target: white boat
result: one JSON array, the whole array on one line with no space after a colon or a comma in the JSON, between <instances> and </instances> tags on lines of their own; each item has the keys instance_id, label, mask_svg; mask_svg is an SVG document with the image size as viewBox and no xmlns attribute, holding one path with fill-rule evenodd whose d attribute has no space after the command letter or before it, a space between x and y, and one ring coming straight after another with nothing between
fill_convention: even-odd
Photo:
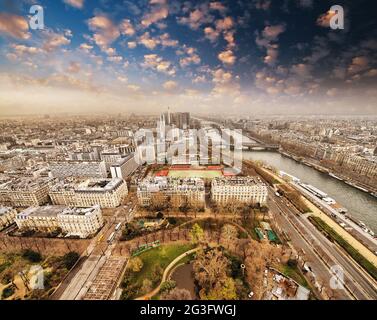
<instances>
[{"instance_id":1,"label":"white boat","mask_svg":"<svg viewBox=\"0 0 377 320\"><path fill-rule=\"evenodd\" d=\"M330 172L329 175L334 178L338 180L343 181L343 179L338 176L337 176L334 174Z\"/></svg>"}]
</instances>

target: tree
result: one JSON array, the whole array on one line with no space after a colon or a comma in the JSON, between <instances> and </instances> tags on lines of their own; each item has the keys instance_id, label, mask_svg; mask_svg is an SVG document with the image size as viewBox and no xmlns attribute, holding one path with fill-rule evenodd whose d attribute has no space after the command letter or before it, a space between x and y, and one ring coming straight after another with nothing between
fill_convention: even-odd
<instances>
[{"instance_id":1,"label":"tree","mask_svg":"<svg viewBox=\"0 0 377 320\"><path fill-rule=\"evenodd\" d=\"M65 267L69 270L73 267L80 257L80 256L77 252L71 251L63 256L63 263Z\"/></svg>"},{"instance_id":2,"label":"tree","mask_svg":"<svg viewBox=\"0 0 377 320\"><path fill-rule=\"evenodd\" d=\"M235 283L233 279L229 277L228 277L220 281L218 281L213 289L210 289L208 293L201 292L201 299L206 300L235 300L237 299L237 295Z\"/></svg>"},{"instance_id":3,"label":"tree","mask_svg":"<svg viewBox=\"0 0 377 320\"><path fill-rule=\"evenodd\" d=\"M211 289L215 284L217 282L226 277L229 266L229 260L226 258L221 250L217 248L210 250L206 252L204 250L197 252L197 257L193 264L193 269L195 274L195 278L197 281L200 287L207 291Z\"/></svg>"},{"instance_id":4,"label":"tree","mask_svg":"<svg viewBox=\"0 0 377 320\"><path fill-rule=\"evenodd\" d=\"M170 292L163 293L160 297L161 300L192 300L191 292L186 289L173 288Z\"/></svg>"},{"instance_id":5,"label":"tree","mask_svg":"<svg viewBox=\"0 0 377 320\"><path fill-rule=\"evenodd\" d=\"M161 293L168 292L169 292L176 287L176 282L173 280L170 280L166 281L161 284L160 291Z\"/></svg>"},{"instance_id":6,"label":"tree","mask_svg":"<svg viewBox=\"0 0 377 320\"><path fill-rule=\"evenodd\" d=\"M147 293L151 291L152 289L152 285L153 285L151 280L147 279L144 279L142 283L141 290L143 293Z\"/></svg>"},{"instance_id":7,"label":"tree","mask_svg":"<svg viewBox=\"0 0 377 320\"><path fill-rule=\"evenodd\" d=\"M33 263L41 262L42 258L41 254L37 252L30 249L27 249L23 252L22 257L28 260Z\"/></svg>"},{"instance_id":8,"label":"tree","mask_svg":"<svg viewBox=\"0 0 377 320\"><path fill-rule=\"evenodd\" d=\"M195 223L190 231L190 238L192 242L192 243L196 244L200 242L202 239L204 235L204 232L202 228L196 223Z\"/></svg>"},{"instance_id":9,"label":"tree","mask_svg":"<svg viewBox=\"0 0 377 320\"><path fill-rule=\"evenodd\" d=\"M238 236L238 231L236 227L232 225L228 224L226 224L222 227L221 232L221 236L223 240L233 240L237 238Z\"/></svg>"},{"instance_id":10,"label":"tree","mask_svg":"<svg viewBox=\"0 0 377 320\"><path fill-rule=\"evenodd\" d=\"M129 262L129 266L130 270L135 273L140 272L143 267L143 261L138 257L134 257L136 258L132 258Z\"/></svg>"}]
</instances>

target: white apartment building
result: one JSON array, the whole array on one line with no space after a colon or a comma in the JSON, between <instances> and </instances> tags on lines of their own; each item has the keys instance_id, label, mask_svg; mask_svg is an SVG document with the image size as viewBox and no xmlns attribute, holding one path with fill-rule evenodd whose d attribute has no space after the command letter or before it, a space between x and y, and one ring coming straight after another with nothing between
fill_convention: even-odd
<instances>
[{"instance_id":1,"label":"white apartment building","mask_svg":"<svg viewBox=\"0 0 377 320\"><path fill-rule=\"evenodd\" d=\"M47 178L42 178L23 177L19 178L11 178L4 180L0 183L0 204L2 205L16 207L21 207L38 206L47 203L49 199L48 194L51 184L51 179Z\"/></svg>"},{"instance_id":2,"label":"white apartment building","mask_svg":"<svg viewBox=\"0 0 377 320\"><path fill-rule=\"evenodd\" d=\"M14 222L17 212L14 208L6 207L0 207L0 230L2 230L10 225Z\"/></svg>"},{"instance_id":3,"label":"white apartment building","mask_svg":"<svg viewBox=\"0 0 377 320\"><path fill-rule=\"evenodd\" d=\"M262 182L260 178L256 177L223 177L221 178L216 178L212 180L211 191L211 197L213 201L220 204L224 204L231 201L235 201L243 203L256 204L258 203L262 205L266 204L267 200L268 190L267 186Z\"/></svg>"},{"instance_id":4,"label":"white apartment building","mask_svg":"<svg viewBox=\"0 0 377 320\"><path fill-rule=\"evenodd\" d=\"M110 170L110 166L116 163L122 159L122 155L119 150L108 150L106 151L102 151L101 154L101 158L105 163L106 170L108 171Z\"/></svg>"},{"instance_id":5,"label":"white apartment building","mask_svg":"<svg viewBox=\"0 0 377 320\"><path fill-rule=\"evenodd\" d=\"M204 181L199 178L189 178L185 179L165 177L145 178L137 187L137 194L140 205L145 206L149 206L152 201L152 197L157 194L162 194L166 201L170 200L173 205L178 205L186 200L189 205L204 206L205 200L205 190Z\"/></svg>"},{"instance_id":6,"label":"white apartment building","mask_svg":"<svg viewBox=\"0 0 377 320\"><path fill-rule=\"evenodd\" d=\"M57 215L57 220L58 224L65 234L66 233L70 236L78 236L81 238L86 238L95 234L98 230L102 228L104 224L104 221L102 216L102 212L99 205L88 208L67 208L63 211Z\"/></svg>"},{"instance_id":7,"label":"white apartment building","mask_svg":"<svg viewBox=\"0 0 377 320\"><path fill-rule=\"evenodd\" d=\"M43 232L52 232L60 229L67 236L77 236L81 238L86 238L96 233L102 227L104 223L100 207L98 205L88 208L73 208L62 206L53 206L31 207L17 214L15 220L17 225L20 230L31 230Z\"/></svg>"},{"instance_id":8,"label":"white apartment building","mask_svg":"<svg viewBox=\"0 0 377 320\"><path fill-rule=\"evenodd\" d=\"M62 205L80 207L91 207L97 204L102 208L111 208L118 207L123 199L127 196L128 192L127 184L120 178L115 178L113 179L89 179L80 183L76 183L61 181L52 187L49 194L51 200L54 205Z\"/></svg>"},{"instance_id":9,"label":"white apartment building","mask_svg":"<svg viewBox=\"0 0 377 320\"><path fill-rule=\"evenodd\" d=\"M133 153L128 156L122 159L118 160L118 162L114 164L110 167L110 170L112 178L120 178L124 180L132 174L139 166L135 159L135 155Z\"/></svg>"},{"instance_id":10,"label":"white apartment building","mask_svg":"<svg viewBox=\"0 0 377 320\"><path fill-rule=\"evenodd\" d=\"M50 170L53 177L61 178L70 177L77 177L100 178L106 178L107 174L106 165L104 161L75 161L69 160L67 161L63 161L51 162L49 165Z\"/></svg>"}]
</instances>

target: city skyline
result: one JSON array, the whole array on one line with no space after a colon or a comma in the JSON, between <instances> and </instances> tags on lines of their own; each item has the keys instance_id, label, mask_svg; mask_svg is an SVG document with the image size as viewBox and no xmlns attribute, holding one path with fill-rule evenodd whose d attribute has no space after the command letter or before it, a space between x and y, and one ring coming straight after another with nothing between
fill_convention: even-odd
<instances>
[{"instance_id":1,"label":"city skyline","mask_svg":"<svg viewBox=\"0 0 377 320\"><path fill-rule=\"evenodd\" d=\"M273 2L268 0L242 1L205 1L200 3L159 0L130 2L68 0L50 1L20 1L16 4L6 0L1 2L4 11L0 15L0 90L1 116L35 114L88 113L114 113L125 112L157 114L170 106L175 112L211 113L215 110L227 114L343 114L347 115L358 114L374 115L377 111L375 82L377 75L377 59L376 24L373 16L375 5L370 0L357 4L351 1L324 1L320 4L307 0ZM44 30L31 30L28 25L29 8L34 3L44 8ZM344 6L345 30L333 30L329 27L330 7L335 4Z\"/></svg>"}]
</instances>

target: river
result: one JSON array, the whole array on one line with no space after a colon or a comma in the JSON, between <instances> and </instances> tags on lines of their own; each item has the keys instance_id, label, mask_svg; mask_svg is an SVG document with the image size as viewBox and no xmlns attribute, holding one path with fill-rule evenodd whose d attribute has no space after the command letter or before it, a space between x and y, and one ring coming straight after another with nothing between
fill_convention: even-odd
<instances>
[{"instance_id":1,"label":"river","mask_svg":"<svg viewBox=\"0 0 377 320\"><path fill-rule=\"evenodd\" d=\"M327 193L330 197L335 199L339 204L348 209L348 214L356 219L363 221L373 232L377 233L377 199L370 195L348 185L343 182L329 176L303 164L297 162L276 152L264 151L243 151L243 159L254 160L261 160L280 170L284 171L294 176L299 178L304 182L308 183Z\"/></svg>"}]
</instances>

